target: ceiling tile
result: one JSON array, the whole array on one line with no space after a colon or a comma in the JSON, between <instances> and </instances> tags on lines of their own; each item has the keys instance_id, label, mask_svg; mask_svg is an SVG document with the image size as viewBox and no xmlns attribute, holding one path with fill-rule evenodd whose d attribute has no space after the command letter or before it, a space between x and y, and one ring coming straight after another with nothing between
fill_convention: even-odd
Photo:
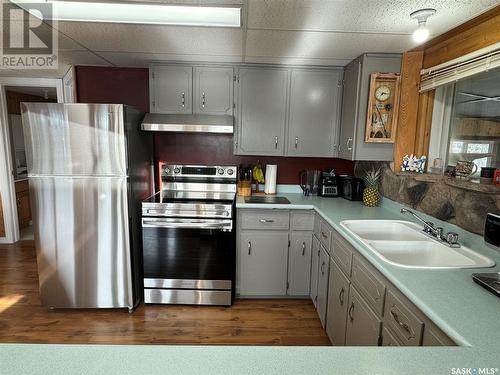
<instances>
[{"instance_id":1,"label":"ceiling tile","mask_svg":"<svg viewBox=\"0 0 500 375\"><path fill-rule=\"evenodd\" d=\"M398 53L403 51L408 43L409 36L405 35L377 34L379 35L320 32L249 30L246 45L246 55L248 59L254 57L267 58L301 58L310 60L317 59L329 59L350 61L365 52L377 52Z\"/></svg>"},{"instance_id":2,"label":"ceiling tile","mask_svg":"<svg viewBox=\"0 0 500 375\"><path fill-rule=\"evenodd\" d=\"M429 20L428 25L434 34L441 33L458 24L482 12L488 8L499 4L499 0L355 0L249 0L249 9L248 28L307 30L320 30L362 32L405 33L411 33L418 23L408 16L413 11L423 8L435 8L438 12Z\"/></svg>"},{"instance_id":3,"label":"ceiling tile","mask_svg":"<svg viewBox=\"0 0 500 375\"><path fill-rule=\"evenodd\" d=\"M241 29L208 28L147 25L91 23L69 22L60 22L58 28L64 33L90 49L97 51L121 52L163 53L180 54L233 56L241 54L243 33Z\"/></svg>"}]
</instances>

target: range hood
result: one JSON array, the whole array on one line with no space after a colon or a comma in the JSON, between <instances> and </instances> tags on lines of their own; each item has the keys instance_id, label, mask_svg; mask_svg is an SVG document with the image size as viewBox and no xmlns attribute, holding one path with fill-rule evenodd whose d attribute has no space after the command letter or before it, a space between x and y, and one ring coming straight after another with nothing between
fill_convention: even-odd
<instances>
[{"instance_id":1,"label":"range hood","mask_svg":"<svg viewBox=\"0 0 500 375\"><path fill-rule=\"evenodd\" d=\"M234 122L233 116L227 115L211 115L163 114L147 113L142 122L141 129L147 131L172 132L225 133L233 134Z\"/></svg>"}]
</instances>

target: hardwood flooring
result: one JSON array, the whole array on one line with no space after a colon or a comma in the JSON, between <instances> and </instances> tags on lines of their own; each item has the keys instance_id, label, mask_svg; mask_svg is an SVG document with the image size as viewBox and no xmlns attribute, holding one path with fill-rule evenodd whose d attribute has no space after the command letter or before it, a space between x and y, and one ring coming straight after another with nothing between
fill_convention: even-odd
<instances>
[{"instance_id":1,"label":"hardwood flooring","mask_svg":"<svg viewBox=\"0 0 500 375\"><path fill-rule=\"evenodd\" d=\"M13 343L146 344L206 344L229 345L331 345L329 340L322 327L312 302L308 300L277 299L269 300L237 300L231 308L171 305L142 305L131 315L125 310L49 310L40 306L35 252L33 241L20 241L16 245L0 246L0 342Z\"/></svg>"}]
</instances>

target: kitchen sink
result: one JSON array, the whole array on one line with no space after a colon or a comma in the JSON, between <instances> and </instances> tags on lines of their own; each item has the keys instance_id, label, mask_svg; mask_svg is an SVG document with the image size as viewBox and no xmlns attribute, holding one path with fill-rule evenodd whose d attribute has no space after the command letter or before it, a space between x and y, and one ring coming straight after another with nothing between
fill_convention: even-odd
<instances>
[{"instance_id":1,"label":"kitchen sink","mask_svg":"<svg viewBox=\"0 0 500 375\"><path fill-rule=\"evenodd\" d=\"M398 266L408 268L431 269L474 268L484 268L494 266L494 261L464 246L457 248L451 247L434 239L423 233L420 226L412 222L384 220L342 220L341 225L366 244L372 252L385 262Z\"/></svg>"}]
</instances>

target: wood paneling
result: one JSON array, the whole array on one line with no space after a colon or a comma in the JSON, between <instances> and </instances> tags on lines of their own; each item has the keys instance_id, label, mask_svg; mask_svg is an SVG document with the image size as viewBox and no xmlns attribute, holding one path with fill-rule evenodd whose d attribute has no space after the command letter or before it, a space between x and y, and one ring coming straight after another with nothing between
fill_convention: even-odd
<instances>
[{"instance_id":1,"label":"wood paneling","mask_svg":"<svg viewBox=\"0 0 500 375\"><path fill-rule=\"evenodd\" d=\"M27 227L32 219L30 201L28 180L23 180L15 182L16 199L19 229Z\"/></svg>"},{"instance_id":2,"label":"wood paneling","mask_svg":"<svg viewBox=\"0 0 500 375\"><path fill-rule=\"evenodd\" d=\"M105 67L77 66L75 70L76 74L77 97L77 101L81 103L110 103L125 104L133 106L145 112L149 112L149 70L145 68L117 68Z\"/></svg>"},{"instance_id":3,"label":"wood paneling","mask_svg":"<svg viewBox=\"0 0 500 375\"><path fill-rule=\"evenodd\" d=\"M255 164L259 159L262 164L278 164L277 182L281 184L298 184L300 171L307 169L318 169L335 168L340 174L354 174L354 162L340 159L330 158L281 157L247 156L233 155L233 135L165 133L156 133L155 138L155 153L156 161L202 164L242 165Z\"/></svg>"},{"instance_id":4,"label":"wood paneling","mask_svg":"<svg viewBox=\"0 0 500 375\"><path fill-rule=\"evenodd\" d=\"M0 237L5 237L5 228L4 221L3 212L2 197L0 192Z\"/></svg>"},{"instance_id":5,"label":"wood paneling","mask_svg":"<svg viewBox=\"0 0 500 375\"><path fill-rule=\"evenodd\" d=\"M417 124L419 104L419 96L420 72L422 64L423 55L423 51L408 51L403 54L401 70L401 91L399 115L398 126L394 151L394 169L399 170L403 155L415 153L415 145L417 133Z\"/></svg>"},{"instance_id":6,"label":"wood paneling","mask_svg":"<svg viewBox=\"0 0 500 375\"><path fill-rule=\"evenodd\" d=\"M62 343L97 344L206 344L229 345L330 345L329 339L322 327L311 300L239 300L231 307L214 307L170 305L142 305L132 314L128 314L127 309L115 310L108 309L94 310L49 310L40 306L35 252L32 241L23 241L14 246L0 246L0 343Z\"/></svg>"},{"instance_id":7,"label":"wood paneling","mask_svg":"<svg viewBox=\"0 0 500 375\"><path fill-rule=\"evenodd\" d=\"M495 43L500 42L500 6L498 6L482 14L431 40L422 46L416 49L424 51L423 68L428 68L462 56Z\"/></svg>"},{"instance_id":8,"label":"wood paneling","mask_svg":"<svg viewBox=\"0 0 500 375\"><path fill-rule=\"evenodd\" d=\"M427 155L429 148L430 137L432 121L433 107L435 94L435 90L434 90L419 94L418 107L418 114L416 128L416 133L414 149L414 153L418 156Z\"/></svg>"},{"instance_id":9,"label":"wood paneling","mask_svg":"<svg viewBox=\"0 0 500 375\"><path fill-rule=\"evenodd\" d=\"M20 107L20 103L25 102L56 102L56 100L51 98L46 99L40 96L27 94L6 90L7 110L8 114L16 114L21 115Z\"/></svg>"}]
</instances>

